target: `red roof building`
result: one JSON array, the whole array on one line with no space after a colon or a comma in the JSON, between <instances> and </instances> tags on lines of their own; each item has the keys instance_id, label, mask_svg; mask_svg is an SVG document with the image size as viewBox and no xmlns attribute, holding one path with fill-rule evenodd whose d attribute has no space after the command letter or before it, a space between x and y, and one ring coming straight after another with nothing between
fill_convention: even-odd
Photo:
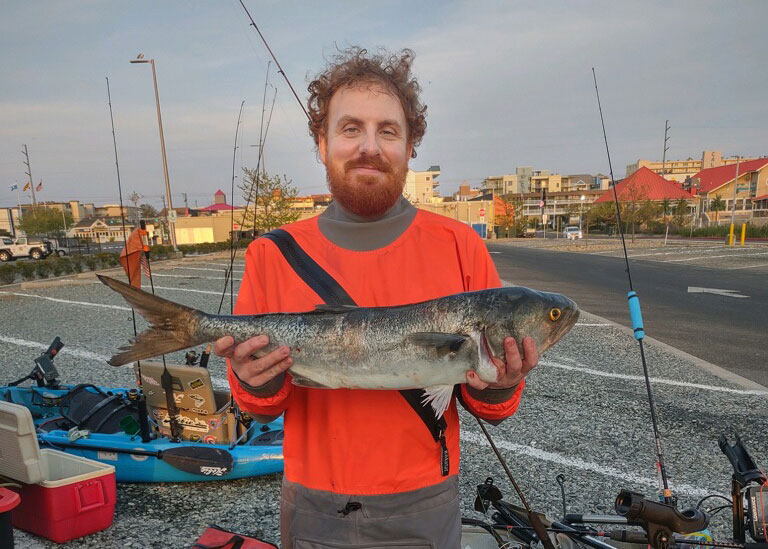
<instances>
[{"instance_id":1,"label":"red roof building","mask_svg":"<svg viewBox=\"0 0 768 549\"><path fill-rule=\"evenodd\" d=\"M728 165L705 169L697 173L693 178L699 180L698 192L702 194L707 194L733 181L736 176L736 164L730 164ZM746 178L747 174L754 172L759 172L768 166L768 157L744 162L739 164L739 179Z\"/></svg>"},{"instance_id":2,"label":"red roof building","mask_svg":"<svg viewBox=\"0 0 768 549\"><path fill-rule=\"evenodd\" d=\"M679 184L665 179L646 167L642 167L616 184L616 191L620 202L629 202L634 201L643 202L647 200L656 201L685 199L690 201L694 198L691 194L682 189ZM596 203L609 202L614 202L614 194L613 189L609 189L594 202Z\"/></svg>"},{"instance_id":3,"label":"red roof building","mask_svg":"<svg viewBox=\"0 0 768 549\"><path fill-rule=\"evenodd\" d=\"M231 211L236 209L235 207L230 205L226 203L226 196L220 188L214 195L214 204L208 206L200 209L200 211L212 212L225 211Z\"/></svg>"}]
</instances>

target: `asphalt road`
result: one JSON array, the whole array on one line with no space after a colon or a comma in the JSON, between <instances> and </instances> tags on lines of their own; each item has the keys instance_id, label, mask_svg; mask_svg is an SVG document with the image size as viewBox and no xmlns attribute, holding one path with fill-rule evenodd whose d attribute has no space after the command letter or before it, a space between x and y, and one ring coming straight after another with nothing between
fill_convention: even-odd
<instances>
[{"instance_id":1,"label":"asphalt road","mask_svg":"<svg viewBox=\"0 0 768 549\"><path fill-rule=\"evenodd\" d=\"M728 269L698 265L630 259L633 286L640 298L646 334L693 355L760 384L768 386L768 287L765 269ZM541 290L554 291L568 295L585 310L626 326L630 325L626 296L629 287L623 258L581 253L573 253L491 243L489 247L502 279ZM733 290L747 298L732 297L710 293L690 293L689 287Z\"/></svg>"}]
</instances>

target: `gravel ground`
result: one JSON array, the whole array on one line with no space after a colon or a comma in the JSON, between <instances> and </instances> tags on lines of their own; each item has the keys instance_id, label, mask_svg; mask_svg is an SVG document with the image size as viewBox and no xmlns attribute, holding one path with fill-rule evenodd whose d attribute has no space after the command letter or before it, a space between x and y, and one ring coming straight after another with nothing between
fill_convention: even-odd
<instances>
[{"instance_id":1,"label":"gravel ground","mask_svg":"<svg viewBox=\"0 0 768 549\"><path fill-rule=\"evenodd\" d=\"M559 518L561 511L560 492L554 476L564 473L569 512L610 512L617 492L624 487L651 495L656 489L654 445L637 343L623 329L586 313L566 338L546 354L530 376L518 414L489 430L532 506ZM730 466L717 447L717 437L724 432L732 439L738 432L758 463L768 464L768 394L745 390L742 385L701 369L696 360L648 342L645 348L653 383L668 472L682 506L693 505L707 493L729 494ZM56 361L63 382L90 381L104 385L126 386L134 382L131 369L109 367L102 361L132 334L132 317L121 298L97 282L81 280L76 284L21 289L18 285L0 287L0 350L4 357L3 377L8 382L30 372L34 359L58 334L66 346ZM68 547L189 547L209 523L278 542L278 507L280 474L238 481L185 484L120 484L113 527L62 546ZM224 260L207 257L154 266L157 294L211 312L217 311L223 282ZM518 501L474 419L462 414L461 495L466 516L480 516L471 509L477 484L492 476L510 502ZM58 545L16 530L17 548L50 548ZM727 511L715 520L713 532L722 539L730 534ZM213 358L210 365L215 384L224 385L224 364ZM184 353L176 353L170 360L181 360ZM229 311L229 298L225 300L223 311Z\"/></svg>"}]
</instances>

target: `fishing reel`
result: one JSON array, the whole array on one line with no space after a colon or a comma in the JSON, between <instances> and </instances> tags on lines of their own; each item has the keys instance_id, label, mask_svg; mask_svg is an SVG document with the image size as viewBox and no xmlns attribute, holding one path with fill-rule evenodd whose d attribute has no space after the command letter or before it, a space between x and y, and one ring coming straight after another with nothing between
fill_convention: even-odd
<instances>
[{"instance_id":1,"label":"fishing reel","mask_svg":"<svg viewBox=\"0 0 768 549\"><path fill-rule=\"evenodd\" d=\"M735 444L730 445L725 435L721 435L718 440L719 447L728 459L733 468L731 488L733 511L733 524L734 540L745 543L747 530L755 542L764 543L768 542L768 476L760 470L737 434Z\"/></svg>"}]
</instances>

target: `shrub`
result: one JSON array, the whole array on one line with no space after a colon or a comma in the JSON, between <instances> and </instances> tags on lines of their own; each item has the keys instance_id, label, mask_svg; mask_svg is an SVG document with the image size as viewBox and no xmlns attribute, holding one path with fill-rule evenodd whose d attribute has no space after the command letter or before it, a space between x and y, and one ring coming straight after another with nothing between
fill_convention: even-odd
<instances>
[{"instance_id":1,"label":"shrub","mask_svg":"<svg viewBox=\"0 0 768 549\"><path fill-rule=\"evenodd\" d=\"M28 261L23 261L18 263L17 267L21 275L24 280L33 280L35 277L36 267L34 262Z\"/></svg>"},{"instance_id":2,"label":"shrub","mask_svg":"<svg viewBox=\"0 0 768 549\"><path fill-rule=\"evenodd\" d=\"M55 277L61 276L64 271L63 262L62 258L55 257L57 258L52 258L46 261L50 263L51 274Z\"/></svg>"},{"instance_id":3,"label":"shrub","mask_svg":"<svg viewBox=\"0 0 768 549\"><path fill-rule=\"evenodd\" d=\"M37 273L40 278L48 278L52 271L52 262L48 260L41 260L35 262L35 269Z\"/></svg>"},{"instance_id":4,"label":"shrub","mask_svg":"<svg viewBox=\"0 0 768 549\"><path fill-rule=\"evenodd\" d=\"M98 268L100 263L99 258L95 255L91 254L85 256L84 261L86 265L90 271L94 271Z\"/></svg>"},{"instance_id":5,"label":"shrub","mask_svg":"<svg viewBox=\"0 0 768 549\"><path fill-rule=\"evenodd\" d=\"M11 264L4 264L0 266L0 283L5 284L11 284L15 282L17 276L18 270L15 265Z\"/></svg>"},{"instance_id":6,"label":"shrub","mask_svg":"<svg viewBox=\"0 0 768 549\"><path fill-rule=\"evenodd\" d=\"M61 272L64 274L71 274L73 271L73 263L71 259L67 258L58 258L56 261L58 262L61 268Z\"/></svg>"},{"instance_id":7,"label":"shrub","mask_svg":"<svg viewBox=\"0 0 768 549\"><path fill-rule=\"evenodd\" d=\"M71 265L72 269L75 273L79 273L83 272L84 256L78 254L71 257Z\"/></svg>"}]
</instances>

